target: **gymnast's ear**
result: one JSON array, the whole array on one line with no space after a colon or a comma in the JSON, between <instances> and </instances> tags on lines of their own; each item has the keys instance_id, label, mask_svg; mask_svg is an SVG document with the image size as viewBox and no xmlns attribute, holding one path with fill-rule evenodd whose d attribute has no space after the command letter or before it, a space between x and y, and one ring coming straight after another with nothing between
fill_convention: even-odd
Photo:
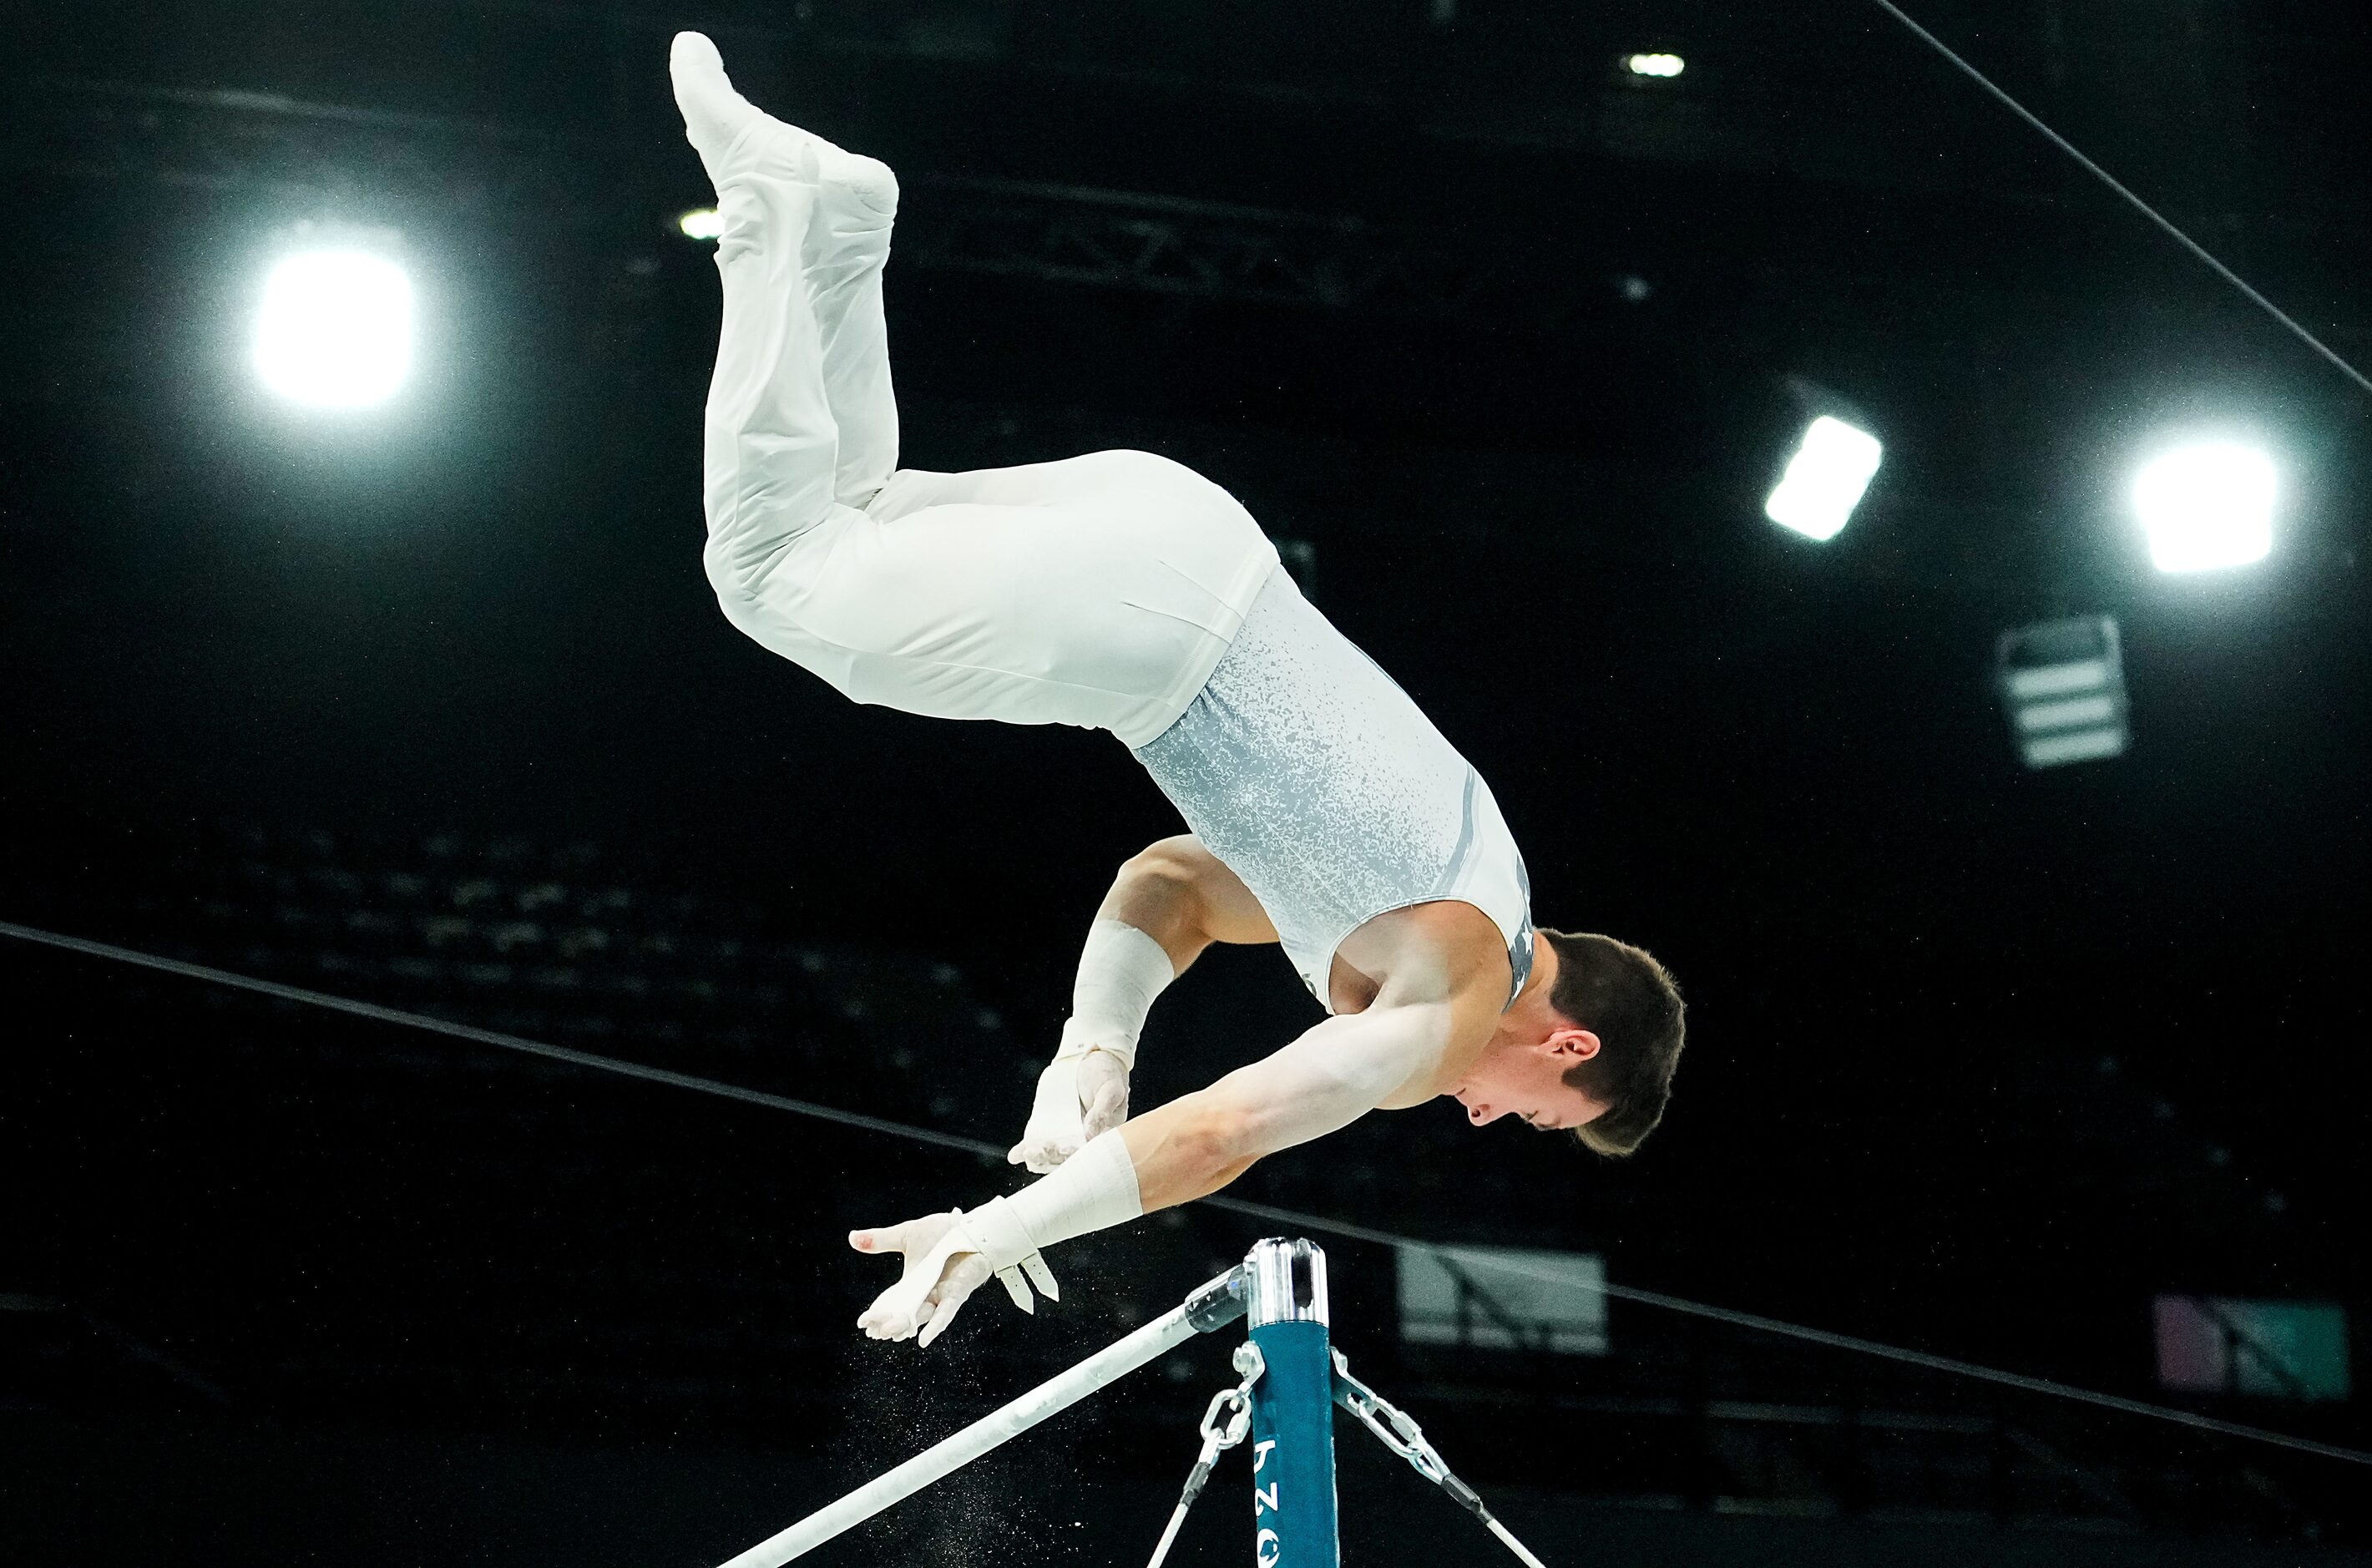
<instances>
[{"instance_id":1,"label":"gymnast's ear","mask_svg":"<svg viewBox=\"0 0 2372 1568\"><path fill-rule=\"evenodd\" d=\"M1543 1049L1567 1068L1595 1059L1601 1050L1601 1040L1596 1033L1580 1028L1567 1027L1554 1029L1542 1043Z\"/></svg>"}]
</instances>

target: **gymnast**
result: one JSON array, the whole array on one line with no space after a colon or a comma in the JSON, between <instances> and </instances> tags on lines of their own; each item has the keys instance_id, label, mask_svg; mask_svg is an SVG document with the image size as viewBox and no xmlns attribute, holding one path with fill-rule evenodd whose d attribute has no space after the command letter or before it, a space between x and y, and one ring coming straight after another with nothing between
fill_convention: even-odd
<instances>
[{"instance_id":1,"label":"gymnast","mask_svg":"<svg viewBox=\"0 0 2372 1568\"><path fill-rule=\"evenodd\" d=\"M857 1251L902 1257L902 1273L858 1319L870 1337L930 1343L992 1275L1021 1308L1058 1293L1041 1249L1221 1190L1262 1156L1324 1136L1367 1114L1454 1096L1477 1127L1510 1115L1612 1156L1632 1153L1662 1118L1684 1034L1683 1005L1667 970L1645 951L1605 936L1533 927L1526 868L1490 789L1394 681L1307 602L1253 517L1224 489L1166 458L1125 449L962 474L901 469L880 284L900 191L889 168L762 113L734 90L708 38L682 32L670 51L674 95L719 202L723 326L703 429L704 567L728 621L855 701L929 715L1108 729L1147 770L1192 831L1156 842L1122 865L1085 939L1069 1017L1010 1159L1041 1178L1015 1194L850 1236ZM1140 1030L1157 994L1211 943L1278 944L1329 1016L1275 1052L1142 1115L1128 1116L1128 1085Z\"/></svg>"}]
</instances>

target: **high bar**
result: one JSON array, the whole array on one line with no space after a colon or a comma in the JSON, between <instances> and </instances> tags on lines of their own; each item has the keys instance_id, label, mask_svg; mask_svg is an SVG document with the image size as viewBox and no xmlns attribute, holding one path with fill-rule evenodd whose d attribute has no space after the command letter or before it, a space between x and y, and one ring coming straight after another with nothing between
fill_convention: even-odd
<instances>
[{"instance_id":1,"label":"high bar","mask_svg":"<svg viewBox=\"0 0 2372 1568\"><path fill-rule=\"evenodd\" d=\"M1239 1266L1201 1286L1175 1308L914 1457L726 1562L721 1568L774 1568L804 1554L1161 1355L1195 1334L1213 1331L1242 1317L1246 1309L1243 1269Z\"/></svg>"}]
</instances>

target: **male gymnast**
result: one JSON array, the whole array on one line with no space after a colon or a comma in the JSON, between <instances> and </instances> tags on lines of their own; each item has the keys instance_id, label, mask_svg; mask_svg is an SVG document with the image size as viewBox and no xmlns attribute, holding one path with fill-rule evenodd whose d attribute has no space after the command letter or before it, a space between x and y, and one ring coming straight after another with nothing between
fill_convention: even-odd
<instances>
[{"instance_id":1,"label":"male gymnast","mask_svg":"<svg viewBox=\"0 0 2372 1568\"><path fill-rule=\"evenodd\" d=\"M888 168L762 113L733 90L709 39L683 32L670 51L675 98L719 200L723 330L704 423L705 568L728 621L855 700L930 715L1109 729L1149 772L1192 831L1155 843L1122 865L1087 935L1069 1016L1011 1159L1041 1179L1010 1196L850 1236L857 1251L902 1256L902 1273L858 1319L870 1337L930 1343L992 1274L1022 1308L1057 1291L1041 1249L1220 1190L1263 1156L1319 1138L1366 1115L1454 1096L1477 1127L1510 1114L1611 1156L1631 1153L1660 1120L1683 1039L1683 1005L1668 972L1649 954L1610 938L1532 926L1527 871L1490 790L1402 691L1305 600L1256 522L1226 491L1171 460L1133 450L952 475L900 468L881 288L899 188ZM1276 1052L1143 1115L1127 1116L1128 1080L1142 1024L1157 994L1211 943L1278 943L1330 1016Z\"/></svg>"}]
</instances>

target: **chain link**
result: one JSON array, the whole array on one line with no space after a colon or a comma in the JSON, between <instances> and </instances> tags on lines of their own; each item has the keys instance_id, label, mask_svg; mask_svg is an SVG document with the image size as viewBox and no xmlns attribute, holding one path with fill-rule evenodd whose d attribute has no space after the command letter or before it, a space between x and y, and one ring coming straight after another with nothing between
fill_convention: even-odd
<instances>
[{"instance_id":1,"label":"chain link","mask_svg":"<svg viewBox=\"0 0 2372 1568\"><path fill-rule=\"evenodd\" d=\"M1529 1568L1545 1568L1544 1564L1496 1518L1478 1493L1452 1472L1424 1434L1418 1423L1349 1372L1346 1358L1339 1349L1331 1351L1334 1400L1359 1420L1389 1449L1411 1464L1424 1478L1438 1486L1481 1523Z\"/></svg>"},{"instance_id":2,"label":"chain link","mask_svg":"<svg viewBox=\"0 0 2372 1568\"><path fill-rule=\"evenodd\" d=\"M1251 1419L1251 1389L1265 1370L1264 1359L1257 1345L1245 1342L1235 1351L1232 1363L1241 1376L1238 1385L1215 1393L1198 1426L1203 1443L1180 1500L1148 1564L1148 1568L1161 1568L1191 1507L1201 1493L1221 1453L1240 1444L1248 1434Z\"/></svg>"},{"instance_id":3,"label":"chain link","mask_svg":"<svg viewBox=\"0 0 2372 1568\"><path fill-rule=\"evenodd\" d=\"M1264 1361L1257 1346L1247 1342L1238 1347L1232 1359L1242 1378L1236 1387L1220 1390L1212 1398L1199 1427L1204 1441L1202 1462L1206 1464L1215 1459L1217 1454L1239 1444L1247 1434L1251 1417L1250 1390L1264 1371ZM1219 1423L1222 1410L1227 1412L1224 1427Z\"/></svg>"},{"instance_id":4,"label":"chain link","mask_svg":"<svg viewBox=\"0 0 2372 1568\"><path fill-rule=\"evenodd\" d=\"M1348 1371L1346 1356L1339 1350L1332 1351L1333 1370L1343 1385L1342 1399L1344 1408L1371 1430L1378 1438L1430 1481L1442 1485L1449 1479L1448 1468L1424 1436L1418 1423Z\"/></svg>"}]
</instances>

